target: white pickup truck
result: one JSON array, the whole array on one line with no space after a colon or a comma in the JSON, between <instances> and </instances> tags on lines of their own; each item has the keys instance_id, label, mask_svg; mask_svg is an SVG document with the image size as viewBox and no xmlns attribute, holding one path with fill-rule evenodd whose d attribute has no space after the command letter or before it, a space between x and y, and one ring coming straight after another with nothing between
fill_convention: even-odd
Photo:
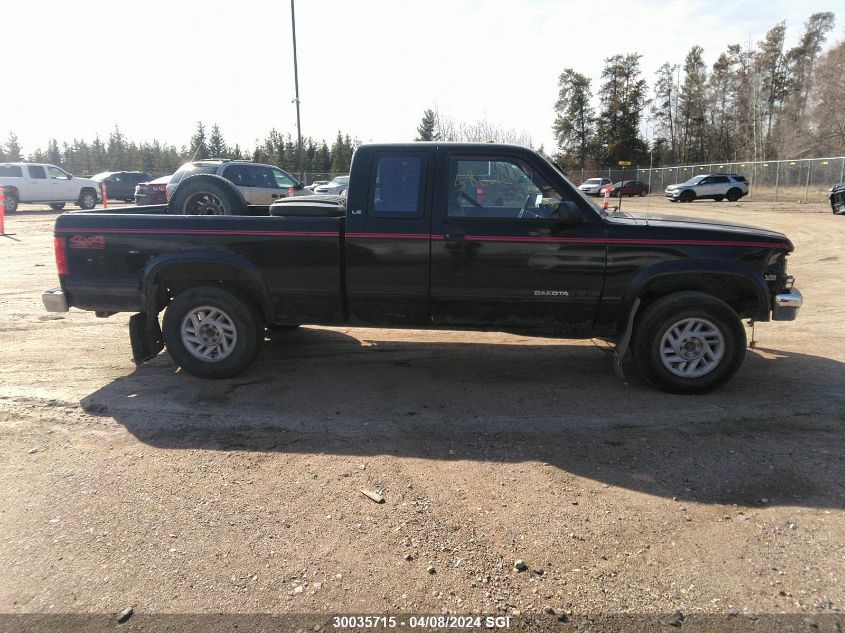
<instances>
[{"instance_id":1,"label":"white pickup truck","mask_svg":"<svg viewBox=\"0 0 845 633\"><path fill-rule=\"evenodd\" d=\"M54 165L33 163L0 163L0 187L3 187L5 196L5 213L15 212L19 203L47 203L53 209L60 210L68 203L73 203L86 210L95 207L101 194L99 184L93 180L76 177Z\"/></svg>"}]
</instances>

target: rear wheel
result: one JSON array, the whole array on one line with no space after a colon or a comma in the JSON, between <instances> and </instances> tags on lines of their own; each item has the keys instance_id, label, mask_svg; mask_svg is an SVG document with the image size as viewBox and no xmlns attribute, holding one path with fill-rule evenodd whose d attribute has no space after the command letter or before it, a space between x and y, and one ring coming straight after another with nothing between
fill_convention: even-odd
<instances>
[{"instance_id":1,"label":"rear wheel","mask_svg":"<svg viewBox=\"0 0 845 633\"><path fill-rule=\"evenodd\" d=\"M746 341L745 332L738 316L730 306L714 296L698 292L680 292L659 299L649 307L638 320L633 349L637 364L644 377L652 384L663 390L676 393L693 394L709 392L727 382L738 370L744 360Z\"/></svg>"},{"instance_id":2,"label":"rear wheel","mask_svg":"<svg viewBox=\"0 0 845 633\"><path fill-rule=\"evenodd\" d=\"M54 210L61 210L65 207L65 203L50 203L49 206Z\"/></svg>"},{"instance_id":3,"label":"rear wheel","mask_svg":"<svg viewBox=\"0 0 845 633\"><path fill-rule=\"evenodd\" d=\"M6 189L4 197L4 207L5 213L14 213L17 209L19 201L17 194L13 191L7 190Z\"/></svg>"},{"instance_id":4,"label":"rear wheel","mask_svg":"<svg viewBox=\"0 0 845 633\"><path fill-rule=\"evenodd\" d=\"M735 202L741 198L742 194L741 190L737 188L732 188L726 193L727 200L731 202Z\"/></svg>"},{"instance_id":5,"label":"rear wheel","mask_svg":"<svg viewBox=\"0 0 845 633\"><path fill-rule=\"evenodd\" d=\"M684 203L688 203L693 201L696 197L695 193L689 190L685 190L679 195L680 202Z\"/></svg>"},{"instance_id":6,"label":"rear wheel","mask_svg":"<svg viewBox=\"0 0 845 633\"><path fill-rule=\"evenodd\" d=\"M226 378L236 375L250 363L259 351L264 339L263 324L254 309L240 298L224 290L214 287L198 287L183 292L176 296L167 309L163 323L163 336L169 353L177 364L191 374L205 378Z\"/></svg>"}]
</instances>

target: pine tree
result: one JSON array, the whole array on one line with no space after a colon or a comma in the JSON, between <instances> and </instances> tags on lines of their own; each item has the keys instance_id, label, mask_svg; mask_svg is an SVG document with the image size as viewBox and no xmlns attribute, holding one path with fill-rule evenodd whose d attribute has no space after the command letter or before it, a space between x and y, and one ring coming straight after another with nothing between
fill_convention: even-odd
<instances>
[{"instance_id":1,"label":"pine tree","mask_svg":"<svg viewBox=\"0 0 845 633\"><path fill-rule=\"evenodd\" d=\"M657 163L665 161L675 164L678 160L678 143L676 127L677 110L677 98L678 88L676 84L676 73L679 67L665 62L657 72L657 79L654 89L654 98L651 109L654 125L653 153L658 155ZM660 152L656 151L659 146Z\"/></svg>"},{"instance_id":2,"label":"pine tree","mask_svg":"<svg viewBox=\"0 0 845 633\"><path fill-rule=\"evenodd\" d=\"M436 131L437 125L437 116L434 110L428 107L424 112L420 123L417 128L417 134L416 141L433 141L440 140Z\"/></svg>"},{"instance_id":3,"label":"pine tree","mask_svg":"<svg viewBox=\"0 0 845 633\"><path fill-rule=\"evenodd\" d=\"M60 150L56 139L50 139L48 143L46 155L47 159L46 162L56 165L62 165L62 154Z\"/></svg>"},{"instance_id":4,"label":"pine tree","mask_svg":"<svg viewBox=\"0 0 845 633\"><path fill-rule=\"evenodd\" d=\"M590 149L590 139L594 132L595 113L591 105L590 79L568 67L559 77L558 85L559 89L558 100L555 105L556 116L553 126L558 150L566 161L576 164L583 171Z\"/></svg>"},{"instance_id":5,"label":"pine tree","mask_svg":"<svg viewBox=\"0 0 845 633\"><path fill-rule=\"evenodd\" d=\"M214 122L207 146L208 152L210 157L219 158L223 158L227 157L228 153L227 147L219 127L216 122L215 124Z\"/></svg>"},{"instance_id":6,"label":"pine tree","mask_svg":"<svg viewBox=\"0 0 845 633\"><path fill-rule=\"evenodd\" d=\"M343 137L339 130L336 139L331 149L331 171L336 174L345 173L347 162L346 153L346 148Z\"/></svg>"},{"instance_id":7,"label":"pine tree","mask_svg":"<svg viewBox=\"0 0 845 633\"><path fill-rule=\"evenodd\" d=\"M23 150L19 143L18 138L14 133L10 132L9 135L8 140L5 145L5 160L11 162L21 162L23 159Z\"/></svg>"},{"instance_id":8,"label":"pine tree","mask_svg":"<svg viewBox=\"0 0 845 633\"><path fill-rule=\"evenodd\" d=\"M200 120L197 124L197 129L191 139L190 151L192 156L191 160L201 160L209 157L206 139L205 127Z\"/></svg>"},{"instance_id":9,"label":"pine tree","mask_svg":"<svg viewBox=\"0 0 845 633\"><path fill-rule=\"evenodd\" d=\"M679 94L678 109L681 161L686 163L705 160L706 130L706 67L703 60L703 48L696 45L691 48L686 57L684 65L684 81Z\"/></svg>"},{"instance_id":10,"label":"pine tree","mask_svg":"<svg viewBox=\"0 0 845 633\"><path fill-rule=\"evenodd\" d=\"M606 163L614 164L621 160L629 160L635 162L645 162L648 156L647 147L639 132L641 114L648 102L646 81L641 78L639 61L642 56L635 53L624 55L618 54L606 59L602 77L604 81L599 92L601 109L597 119L597 138L601 160Z\"/></svg>"}]
</instances>

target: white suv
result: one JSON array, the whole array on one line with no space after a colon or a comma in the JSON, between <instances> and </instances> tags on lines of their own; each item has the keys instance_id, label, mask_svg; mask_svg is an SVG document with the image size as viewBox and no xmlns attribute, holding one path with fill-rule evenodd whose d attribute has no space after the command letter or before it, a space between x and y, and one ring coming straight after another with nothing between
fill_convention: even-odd
<instances>
[{"instance_id":1,"label":"white suv","mask_svg":"<svg viewBox=\"0 0 845 633\"><path fill-rule=\"evenodd\" d=\"M579 186L579 190L583 193L589 195L598 196L602 194L605 186L613 182L607 178L591 178L586 180Z\"/></svg>"},{"instance_id":2,"label":"white suv","mask_svg":"<svg viewBox=\"0 0 845 633\"><path fill-rule=\"evenodd\" d=\"M176 188L185 177L198 174L211 174L223 177L236 185L250 205L269 205L281 198L308 195L313 195L312 191L306 189L292 176L278 167L248 161L221 159L207 159L189 162L183 165L174 173L166 187L166 196L169 201Z\"/></svg>"},{"instance_id":3,"label":"white suv","mask_svg":"<svg viewBox=\"0 0 845 633\"><path fill-rule=\"evenodd\" d=\"M749 193L749 186L745 177L737 174L709 174L695 176L684 183L669 185L663 194L673 202L691 202L696 199L704 199L709 198L718 201L725 199L733 203Z\"/></svg>"},{"instance_id":4,"label":"white suv","mask_svg":"<svg viewBox=\"0 0 845 633\"><path fill-rule=\"evenodd\" d=\"M58 210L62 209L66 203L73 203L84 209L91 209L95 207L100 197L100 187L98 183L89 179L76 177L56 166L48 164L26 163L0 163L0 184L4 189L6 214L16 211L19 203L48 203L51 208Z\"/></svg>"}]
</instances>

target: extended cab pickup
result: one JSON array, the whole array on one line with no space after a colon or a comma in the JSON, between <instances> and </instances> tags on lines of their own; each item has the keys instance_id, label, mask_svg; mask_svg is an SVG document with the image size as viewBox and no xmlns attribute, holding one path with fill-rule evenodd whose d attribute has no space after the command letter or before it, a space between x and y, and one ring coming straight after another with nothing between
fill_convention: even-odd
<instances>
[{"instance_id":1,"label":"extended cab pickup","mask_svg":"<svg viewBox=\"0 0 845 633\"><path fill-rule=\"evenodd\" d=\"M318 197L280 201L269 207L247 206L238 189L217 175L199 175L184 179L168 205L60 215L55 226L56 257L61 287L43 293L46 308L57 312L73 306L105 316L120 311L138 312L130 320L130 336L136 363L152 358L166 345L175 362L194 375L215 378L231 376L245 368L261 348L265 326L312 324L513 331L543 336L615 338L617 366L630 349L642 374L660 389L695 394L717 388L736 372L744 359L746 336L742 321L794 320L803 299L786 272L786 258L794 246L784 235L768 230L689 219L601 211L543 156L523 147L495 144L414 143L359 146L354 156L347 199ZM224 215L183 215L186 209L204 212ZM166 309L161 327L157 315Z\"/></svg>"}]
</instances>

